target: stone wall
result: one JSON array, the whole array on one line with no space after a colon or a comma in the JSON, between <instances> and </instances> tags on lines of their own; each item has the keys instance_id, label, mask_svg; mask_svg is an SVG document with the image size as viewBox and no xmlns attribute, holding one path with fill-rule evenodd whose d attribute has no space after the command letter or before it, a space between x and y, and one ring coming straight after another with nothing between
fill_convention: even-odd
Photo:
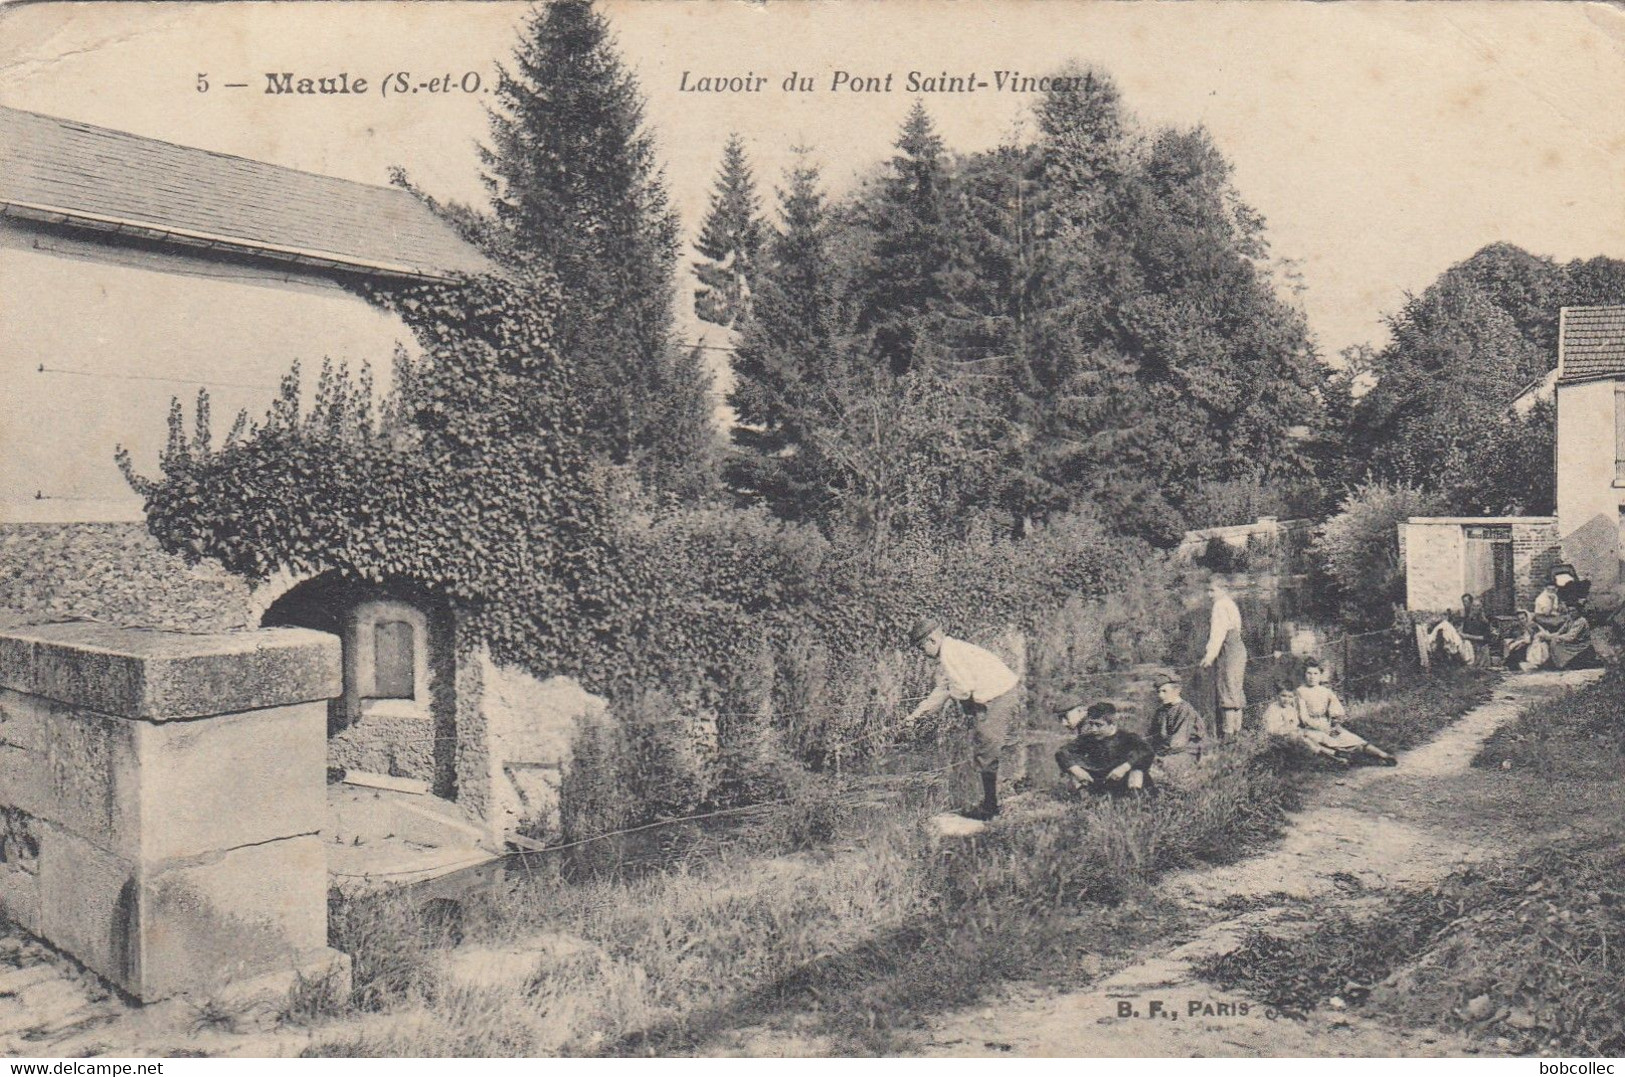
<instances>
[{"instance_id":1,"label":"stone wall","mask_svg":"<svg viewBox=\"0 0 1625 1077\"><path fill-rule=\"evenodd\" d=\"M194 632L228 631L257 625L247 583L211 561L189 566L182 557L164 552L142 523L34 524L0 523L0 627L84 618L115 624Z\"/></svg>"},{"instance_id":2,"label":"stone wall","mask_svg":"<svg viewBox=\"0 0 1625 1077\"><path fill-rule=\"evenodd\" d=\"M1306 519L1280 520L1274 517L1262 517L1252 523L1186 531L1174 552L1175 559L1187 562L1196 562L1209 552L1214 543L1221 543L1237 554L1245 553L1255 558L1276 560L1278 571L1290 574L1307 571L1306 557L1315 527L1315 521Z\"/></svg>"},{"instance_id":3,"label":"stone wall","mask_svg":"<svg viewBox=\"0 0 1625 1077\"><path fill-rule=\"evenodd\" d=\"M0 219L0 332L0 392L10 429L29 436L8 438L0 462L0 517L10 520L140 519L141 499L125 482L114 463L115 447L128 447L140 474L154 475L168 434L165 419L171 399L178 396L190 416L198 386L208 381L217 443L240 410L260 422L276 397L280 380L296 359L303 362L305 395L310 400L323 355L348 360L352 371L370 360L379 397L388 392L397 341L416 351L414 336L398 318L314 274L293 267L261 268L231 264L206 251L196 256L135 249L22 226ZM55 368L71 369L91 377L50 373Z\"/></svg>"},{"instance_id":4,"label":"stone wall","mask_svg":"<svg viewBox=\"0 0 1625 1077\"><path fill-rule=\"evenodd\" d=\"M1406 605L1411 610L1443 611L1459 606L1463 583L1464 536L1460 524L1452 522L1424 522L1413 520L1398 526L1403 534L1402 547L1406 577Z\"/></svg>"},{"instance_id":5,"label":"stone wall","mask_svg":"<svg viewBox=\"0 0 1625 1077\"><path fill-rule=\"evenodd\" d=\"M458 655L456 677L456 748L457 802L483 821L494 848L500 848L507 835L522 830L533 833L554 831L559 823L559 791L577 726L583 717L603 715L608 701L585 690L569 677L537 678L517 668L495 662L485 647L471 644Z\"/></svg>"},{"instance_id":6,"label":"stone wall","mask_svg":"<svg viewBox=\"0 0 1625 1077\"><path fill-rule=\"evenodd\" d=\"M1563 560L1560 527L1555 517L1513 524L1512 530L1516 599L1519 608L1532 609L1535 597L1550 580L1552 569Z\"/></svg>"},{"instance_id":7,"label":"stone wall","mask_svg":"<svg viewBox=\"0 0 1625 1077\"><path fill-rule=\"evenodd\" d=\"M573 678L558 676L542 680L516 668L495 663L483 649L475 654L482 690L479 705L483 716L485 785L489 791L484 814L498 847L506 834L524 829L533 833L554 831L558 827L561 784L564 770L569 764L575 730L582 719L601 717L607 709L607 700L586 691Z\"/></svg>"},{"instance_id":8,"label":"stone wall","mask_svg":"<svg viewBox=\"0 0 1625 1077\"><path fill-rule=\"evenodd\" d=\"M339 691L339 640L317 632L289 629L213 635L185 635L84 624L62 624L0 632L0 911L143 1002L185 993L214 993L257 981L287 987L295 974L343 973L345 959L326 948L326 866L320 833L325 819L326 701Z\"/></svg>"}]
</instances>

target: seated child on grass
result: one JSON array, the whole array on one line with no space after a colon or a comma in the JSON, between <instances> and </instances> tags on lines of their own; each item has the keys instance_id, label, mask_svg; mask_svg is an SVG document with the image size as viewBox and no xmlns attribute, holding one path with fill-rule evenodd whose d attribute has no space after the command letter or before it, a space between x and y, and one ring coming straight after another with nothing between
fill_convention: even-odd
<instances>
[{"instance_id":1,"label":"seated child on grass","mask_svg":"<svg viewBox=\"0 0 1625 1077\"><path fill-rule=\"evenodd\" d=\"M1156 756L1154 777L1177 787L1197 782L1199 775L1199 767L1206 740L1206 723L1203 715L1188 702L1183 700L1181 680L1171 669L1157 672L1153 680L1158 702L1148 739Z\"/></svg>"},{"instance_id":2,"label":"seated child on grass","mask_svg":"<svg viewBox=\"0 0 1625 1077\"><path fill-rule=\"evenodd\" d=\"M1288 683L1278 683L1275 699L1263 711L1261 722L1264 733L1272 740L1292 750L1329 759L1346 766L1349 761L1336 751L1320 744L1308 735L1302 720L1302 705L1296 692Z\"/></svg>"},{"instance_id":3,"label":"seated child on grass","mask_svg":"<svg viewBox=\"0 0 1625 1077\"><path fill-rule=\"evenodd\" d=\"M1078 736L1055 753L1055 758L1062 772L1070 778L1076 792L1137 792L1144 787L1146 773L1155 757L1150 745L1138 735L1118 729L1116 725L1116 706L1109 702L1098 702L1085 707L1082 703L1073 705L1060 712L1060 720Z\"/></svg>"},{"instance_id":4,"label":"seated child on grass","mask_svg":"<svg viewBox=\"0 0 1625 1077\"><path fill-rule=\"evenodd\" d=\"M1310 658L1304 672L1305 684L1297 689L1304 736L1315 745L1332 750L1347 758L1366 756L1389 766L1398 765L1394 757L1342 727L1340 723L1346 716L1346 710L1334 691L1324 684L1325 670L1318 660Z\"/></svg>"}]
</instances>

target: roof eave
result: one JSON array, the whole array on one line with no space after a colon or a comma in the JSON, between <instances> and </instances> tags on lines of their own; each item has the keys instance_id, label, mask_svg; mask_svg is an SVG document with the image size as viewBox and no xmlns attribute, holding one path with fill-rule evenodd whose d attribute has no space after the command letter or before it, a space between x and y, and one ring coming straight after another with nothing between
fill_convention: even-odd
<instances>
[{"instance_id":1,"label":"roof eave","mask_svg":"<svg viewBox=\"0 0 1625 1077\"><path fill-rule=\"evenodd\" d=\"M124 235L193 249L220 250L297 264L310 268L441 282L453 280L462 272L389 263L330 252L309 250L158 224L95 214L69 208L0 199L0 216Z\"/></svg>"},{"instance_id":2,"label":"roof eave","mask_svg":"<svg viewBox=\"0 0 1625 1077\"><path fill-rule=\"evenodd\" d=\"M1618 371L1603 371L1587 374L1568 376L1555 382L1558 387L1573 385L1586 384L1599 381L1618 380L1625 379L1625 370Z\"/></svg>"}]
</instances>

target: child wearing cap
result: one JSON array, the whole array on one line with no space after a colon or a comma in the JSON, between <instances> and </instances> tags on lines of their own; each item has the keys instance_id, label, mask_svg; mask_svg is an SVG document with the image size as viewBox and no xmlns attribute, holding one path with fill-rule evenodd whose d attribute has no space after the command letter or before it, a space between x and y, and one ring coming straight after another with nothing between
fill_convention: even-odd
<instances>
[{"instance_id":1,"label":"child wearing cap","mask_svg":"<svg viewBox=\"0 0 1625 1077\"><path fill-rule=\"evenodd\" d=\"M1170 671L1158 672L1154 682L1159 704L1153 716L1149 741L1155 752L1157 765L1166 776L1176 782L1190 778L1200 758L1206 735L1206 723L1200 712L1182 698L1182 685L1179 678Z\"/></svg>"},{"instance_id":2,"label":"child wearing cap","mask_svg":"<svg viewBox=\"0 0 1625 1077\"><path fill-rule=\"evenodd\" d=\"M1154 760L1154 752L1143 738L1133 733L1119 730L1116 724L1117 709L1113 703L1104 701L1089 705L1075 704L1060 712L1061 722L1079 735L1056 753L1055 758L1062 772L1070 778L1076 792L1137 792L1144 787L1146 773Z\"/></svg>"}]
</instances>

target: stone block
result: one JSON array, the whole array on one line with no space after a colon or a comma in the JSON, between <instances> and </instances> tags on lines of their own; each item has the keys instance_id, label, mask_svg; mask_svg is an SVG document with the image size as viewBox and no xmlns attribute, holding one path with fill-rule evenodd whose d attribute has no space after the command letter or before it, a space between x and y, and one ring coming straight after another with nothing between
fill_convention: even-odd
<instances>
[{"instance_id":1,"label":"stone block","mask_svg":"<svg viewBox=\"0 0 1625 1077\"><path fill-rule=\"evenodd\" d=\"M40 935L110 981L141 998L139 975L142 941L139 916L139 882L136 862L118 856L57 825L41 820L37 826L40 848L38 881Z\"/></svg>"},{"instance_id":2,"label":"stone block","mask_svg":"<svg viewBox=\"0 0 1625 1077\"><path fill-rule=\"evenodd\" d=\"M200 717L332 698L340 692L340 643L335 636L303 629L286 628L211 635L184 635L83 623L67 623L12 629L0 634L0 686L109 715L155 721Z\"/></svg>"},{"instance_id":3,"label":"stone block","mask_svg":"<svg viewBox=\"0 0 1625 1077\"><path fill-rule=\"evenodd\" d=\"M184 992L211 992L270 971L293 969L303 956L325 948L327 879L324 853L319 836L311 835L234 849L208 856L170 862L151 871L141 887L140 914L142 948L138 994L144 1001Z\"/></svg>"},{"instance_id":4,"label":"stone block","mask_svg":"<svg viewBox=\"0 0 1625 1077\"><path fill-rule=\"evenodd\" d=\"M135 741L142 727L136 723L79 710L42 698L0 690L0 705L7 719L0 727L0 802L52 821L91 839L102 847L128 857L137 857L139 840L138 793L135 777ZM22 745L11 742L14 735Z\"/></svg>"},{"instance_id":5,"label":"stone block","mask_svg":"<svg viewBox=\"0 0 1625 1077\"><path fill-rule=\"evenodd\" d=\"M327 873L319 832L325 821L327 696L338 693L338 639L297 628L201 638L68 623L0 632L0 906L7 915L143 1002L181 992L215 992L226 985L280 975L286 979L318 955L324 969L334 964L325 946Z\"/></svg>"},{"instance_id":6,"label":"stone block","mask_svg":"<svg viewBox=\"0 0 1625 1077\"><path fill-rule=\"evenodd\" d=\"M13 863L0 863L0 914L29 933L39 934L39 881L37 873Z\"/></svg>"},{"instance_id":7,"label":"stone block","mask_svg":"<svg viewBox=\"0 0 1625 1077\"><path fill-rule=\"evenodd\" d=\"M343 768L413 778L432 783L435 776L435 720L427 708L418 709L403 703L394 707L373 705L364 706L360 719L328 740L327 749L329 764Z\"/></svg>"},{"instance_id":8,"label":"stone block","mask_svg":"<svg viewBox=\"0 0 1625 1077\"><path fill-rule=\"evenodd\" d=\"M147 863L319 832L326 823L326 704L315 702L221 716L205 720L139 726L137 763L143 798L142 856Z\"/></svg>"},{"instance_id":9,"label":"stone block","mask_svg":"<svg viewBox=\"0 0 1625 1077\"><path fill-rule=\"evenodd\" d=\"M37 816L48 802L48 794L43 755L12 745L0 743L0 805L18 809Z\"/></svg>"}]
</instances>

